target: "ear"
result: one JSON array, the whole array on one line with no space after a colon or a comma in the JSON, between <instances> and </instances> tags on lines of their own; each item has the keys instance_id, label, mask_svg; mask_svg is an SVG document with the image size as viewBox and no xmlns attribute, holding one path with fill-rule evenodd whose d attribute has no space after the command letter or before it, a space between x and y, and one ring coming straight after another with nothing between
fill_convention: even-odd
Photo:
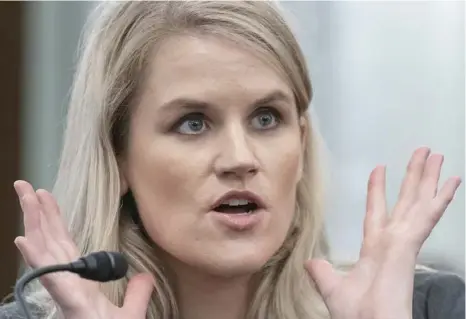
<instances>
[{"instance_id":1,"label":"ear","mask_svg":"<svg viewBox=\"0 0 466 319\"><path fill-rule=\"evenodd\" d=\"M128 182L126 177L125 174L124 166L121 162L119 165L119 171L120 189L120 196L123 196L128 192L129 188Z\"/></svg>"},{"instance_id":2,"label":"ear","mask_svg":"<svg viewBox=\"0 0 466 319\"><path fill-rule=\"evenodd\" d=\"M309 126L308 117L307 119L306 115L301 115L299 119L300 134L301 140L301 144L303 153L306 148L307 144L308 134L308 124Z\"/></svg>"},{"instance_id":3,"label":"ear","mask_svg":"<svg viewBox=\"0 0 466 319\"><path fill-rule=\"evenodd\" d=\"M302 179L304 168L305 153L306 151L308 139L308 126L309 124L308 119L305 115L301 115L299 119L300 140L301 142L301 154L300 158L299 169L297 178L297 182L298 182Z\"/></svg>"}]
</instances>

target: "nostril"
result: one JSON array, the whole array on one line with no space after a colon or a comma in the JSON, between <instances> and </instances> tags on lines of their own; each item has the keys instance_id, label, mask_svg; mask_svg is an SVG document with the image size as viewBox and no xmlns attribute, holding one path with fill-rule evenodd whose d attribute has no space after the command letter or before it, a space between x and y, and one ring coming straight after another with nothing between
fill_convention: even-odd
<instances>
[{"instance_id":1,"label":"nostril","mask_svg":"<svg viewBox=\"0 0 466 319\"><path fill-rule=\"evenodd\" d=\"M244 170L236 170L228 171L224 172L224 175L228 177L243 177L247 176L254 175L257 173L257 169L246 169Z\"/></svg>"},{"instance_id":2,"label":"nostril","mask_svg":"<svg viewBox=\"0 0 466 319\"><path fill-rule=\"evenodd\" d=\"M259 168L254 161L246 161L235 160L235 158L221 158L215 165L215 172L219 175L217 176L243 178L247 176L255 175L259 170Z\"/></svg>"}]
</instances>

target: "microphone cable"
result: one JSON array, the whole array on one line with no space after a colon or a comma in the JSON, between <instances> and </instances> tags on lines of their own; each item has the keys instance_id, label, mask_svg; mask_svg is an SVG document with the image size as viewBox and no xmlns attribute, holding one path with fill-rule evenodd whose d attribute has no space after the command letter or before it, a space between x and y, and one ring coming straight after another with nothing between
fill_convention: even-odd
<instances>
[{"instance_id":1,"label":"microphone cable","mask_svg":"<svg viewBox=\"0 0 466 319\"><path fill-rule=\"evenodd\" d=\"M23 295L24 289L29 282L46 274L63 271L71 272L79 275L80 277L94 281L105 282L121 279L125 276L128 269L128 264L122 253L113 252L99 251L88 255L68 264L60 264L47 266L36 269L24 275L16 282L14 292L15 298L26 317L26 319L33 319L30 313Z\"/></svg>"}]
</instances>

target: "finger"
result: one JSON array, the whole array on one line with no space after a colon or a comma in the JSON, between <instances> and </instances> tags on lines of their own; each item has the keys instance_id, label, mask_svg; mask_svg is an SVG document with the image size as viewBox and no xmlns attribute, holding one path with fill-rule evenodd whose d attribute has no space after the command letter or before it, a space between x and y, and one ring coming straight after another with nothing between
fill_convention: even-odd
<instances>
[{"instance_id":1,"label":"finger","mask_svg":"<svg viewBox=\"0 0 466 319\"><path fill-rule=\"evenodd\" d=\"M29 209L24 209L30 207L24 207L24 200L25 196L29 193L30 195L29 186L30 186L27 182L23 181L16 181L13 185L18 197L21 208L23 212L23 217L24 229L25 233L31 230L37 229L40 225L40 215L30 211Z\"/></svg>"},{"instance_id":2,"label":"finger","mask_svg":"<svg viewBox=\"0 0 466 319\"><path fill-rule=\"evenodd\" d=\"M49 225L47 218L46 219L47 213L42 205L39 201L38 197L32 186L26 182L19 181L19 183L15 183L19 193L22 195L21 199L22 206L25 216L32 216L34 223L33 227L25 227L25 237L28 238L28 242L35 247L36 251L41 252L32 262L36 264L43 265L47 263L69 262L69 259L57 243L55 236ZM53 258L47 258L47 256L51 257Z\"/></svg>"},{"instance_id":3,"label":"finger","mask_svg":"<svg viewBox=\"0 0 466 319\"><path fill-rule=\"evenodd\" d=\"M40 212L41 208L39 203L35 199L36 195L31 185L24 181L17 181L14 183L14 187L18 195L20 201L20 205L23 212L23 217L24 229L25 237L30 239L38 248L44 248L45 244L41 232L41 216Z\"/></svg>"},{"instance_id":4,"label":"finger","mask_svg":"<svg viewBox=\"0 0 466 319\"><path fill-rule=\"evenodd\" d=\"M341 280L341 275L336 272L333 267L328 261L321 259L313 259L306 262L305 267L309 274L311 278L315 283L319 292L325 301L339 284Z\"/></svg>"},{"instance_id":5,"label":"finger","mask_svg":"<svg viewBox=\"0 0 466 319\"><path fill-rule=\"evenodd\" d=\"M61 261L61 259L57 258L57 252L56 245L53 245L53 238L46 226L46 221L41 212L42 208L35 196L28 193L23 196L22 203L23 209L25 213L25 219L27 219L27 215L37 215L39 220L38 225L34 225L34 229L26 229L24 239L17 240L18 248L27 262L33 267L39 267L58 262L57 260Z\"/></svg>"},{"instance_id":6,"label":"finger","mask_svg":"<svg viewBox=\"0 0 466 319\"><path fill-rule=\"evenodd\" d=\"M35 258L33 249L30 248L25 237L21 236L18 236L14 241L15 246L17 247L21 254L26 264L30 267L34 268L38 266L38 265L33 262L38 259L36 258Z\"/></svg>"},{"instance_id":7,"label":"finger","mask_svg":"<svg viewBox=\"0 0 466 319\"><path fill-rule=\"evenodd\" d=\"M65 224L59 209L58 205L53 197L50 193L42 189L36 191L38 199L44 210L45 214L44 214L48 222L50 228L56 236L65 239L72 239Z\"/></svg>"},{"instance_id":8,"label":"finger","mask_svg":"<svg viewBox=\"0 0 466 319\"><path fill-rule=\"evenodd\" d=\"M364 236L370 235L372 230L377 230L381 228L385 224L387 216L386 205L385 187L386 183L386 168L383 166L377 166L372 172L369 178L368 184L366 208L366 214L364 222Z\"/></svg>"},{"instance_id":9,"label":"finger","mask_svg":"<svg viewBox=\"0 0 466 319\"><path fill-rule=\"evenodd\" d=\"M47 220L47 225L46 225L49 229L50 233L54 235L55 241L62 244L62 248L68 260L72 260L78 257L78 252L75 246L65 224L56 201L50 193L45 190L40 189L36 191L38 199L42 206L44 211L44 215Z\"/></svg>"},{"instance_id":10,"label":"finger","mask_svg":"<svg viewBox=\"0 0 466 319\"><path fill-rule=\"evenodd\" d=\"M147 311L149 303L154 287L154 280L151 275L146 273L147 274L138 274L131 278L128 283L123 305L123 309L125 309L125 312L133 318L145 318Z\"/></svg>"},{"instance_id":11,"label":"finger","mask_svg":"<svg viewBox=\"0 0 466 319\"><path fill-rule=\"evenodd\" d=\"M437 192L438 183L440 176L441 169L444 159L443 155L439 154L433 154L427 159L422 178L420 183L419 196L426 199L431 199L435 197Z\"/></svg>"},{"instance_id":12,"label":"finger","mask_svg":"<svg viewBox=\"0 0 466 319\"><path fill-rule=\"evenodd\" d=\"M417 197L418 189L419 184L423 173L425 164L428 157L430 153L430 149L426 147L423 147L416 150L413 154L408 164L407 171L400 190L397 206L403 206L402 209L397 209L398 207L394 209L394 215L397 212L403 212L405 207L411 205Z\"/></svg>"},{"instance_id":13,"label":"finger","mask_svg":"<svg viewBox=\"0 0 466 319\"><path fill-rule=\"evenodd\" d=\"M32 268L36 268L48 265L51 263L50 256L44 254L40 250L36 249L35 245L26 238L22 236L18 236L14 241L15 246L17 247L20 252L23 259L28 266Z\"/></svg>"},{"instance_id":14,"label":"finger","mask_svg":"<svg viewBox=\"0 0 466 319\"><path fill-rule=\"evenodd\" d=\"M433 222L436 224L443 214L453 199L456 192L461 183L461 177L450 177L438 192L437 196L433 200Z\"/></svg>"}]
</instances>

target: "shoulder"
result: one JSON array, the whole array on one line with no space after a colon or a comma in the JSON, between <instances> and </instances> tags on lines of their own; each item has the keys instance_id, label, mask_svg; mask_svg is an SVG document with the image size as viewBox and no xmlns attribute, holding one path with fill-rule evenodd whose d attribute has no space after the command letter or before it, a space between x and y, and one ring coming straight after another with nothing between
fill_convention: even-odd
<instances>
[{"instance_id":1,"label":"shoulder","mask_svg":"<svg viewBox=\"0 0 466 319\"><path fill-rule=\"evenodd\" d=\"M16 302L10 302L8 303L0 304L0 319L28 319L25 315L22 310ZM45 312L38 307L31 304L30 305L29 303L28 308L33 318L42 318L46 317Z\"/></svg>"},{"instance_id":2,"label":"shoulder","mask_svg":"<svg viewBox=\"0 0 466 319\"><path fill-rule=\"evenodd\" d=\"M26 318L23 314L21 310L15 302L9 302L11 303L7 303L0 306L0 319L21 319Z\"/></svg>"},{"instance_id":3,"label":"shoulder","mask_svg":"<svg viewBox=\"0 0 466 319\"><path fill-rule=\"evenodd\" d=\"M452 273L428 270L418 270L415 275L414 286L413 311L414 319L465 319L465 283L464 279L457 275Z\"/></svg>"}]
</instances>

